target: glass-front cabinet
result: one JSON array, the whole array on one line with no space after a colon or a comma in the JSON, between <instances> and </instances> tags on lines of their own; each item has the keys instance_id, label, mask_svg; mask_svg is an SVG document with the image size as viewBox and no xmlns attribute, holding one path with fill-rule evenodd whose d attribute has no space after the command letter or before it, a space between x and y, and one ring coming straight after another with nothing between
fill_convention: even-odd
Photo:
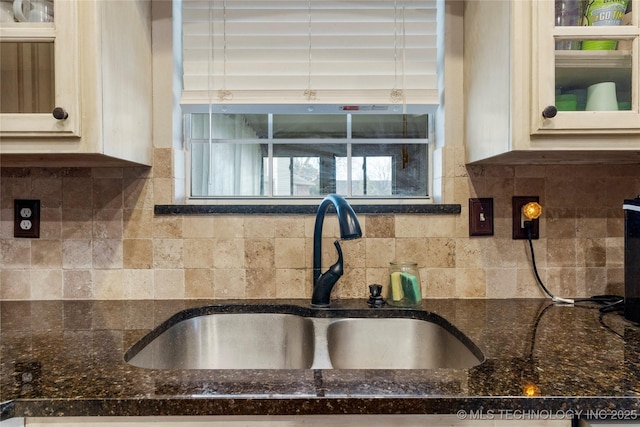
<instances>
[{"instance_id":1,"label":"glass-front cabinet","mask_svg":"<svg viewBox=\"0 0 640 427\"><path fill-rule=\"evenodd\" d=\"M532 134L555 132L586 133L640 133L639 101L640 97L638 73L640 28L638 24L638 5L633 5L638 0L544 0L533 3L533 35L532 41L533 77L531 121Z\"/></svg>"},{"instance_id":2,"label":"glass-front cabinet","mask_svg":"<svg viewBox=\"0 0 640 427\"><path fill-rule=\"evenodd\" d=\"M0 137L80 137L80 122L79 51L77 1L29 0L0 0L0 85L2 92L0 99Z\"/></svg>"},{"instance_id":3,"label":"glass-front cabinet","mask_svg":"<svg viewBox=\"0 0 640 427\"><path fill-rule=\"evenodd\" d=\"M150 165L152 157L152 89L151 0L110 1L106 0L0 0L0 162L5 166L105 166Z\"/></svg>"}]
</instances>

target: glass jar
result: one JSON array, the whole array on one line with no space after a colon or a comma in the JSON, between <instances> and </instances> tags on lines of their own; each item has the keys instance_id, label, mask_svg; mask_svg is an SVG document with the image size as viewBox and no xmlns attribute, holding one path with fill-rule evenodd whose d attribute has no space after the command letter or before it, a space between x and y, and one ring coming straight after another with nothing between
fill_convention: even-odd
<instances>
[{"instance_id":1,"label":"glass jar","mask_svg":"<svg viewBox=\"0 0 640 427\"><path fill-rule=\"evenodd\" d=\"M408 262L394 261L390 263L389 272L389 280L387 302L391 306L410 307L420 304L422 298L421 293L421 282L417 265L415 262Z\"/></svg>"}]
</instances>

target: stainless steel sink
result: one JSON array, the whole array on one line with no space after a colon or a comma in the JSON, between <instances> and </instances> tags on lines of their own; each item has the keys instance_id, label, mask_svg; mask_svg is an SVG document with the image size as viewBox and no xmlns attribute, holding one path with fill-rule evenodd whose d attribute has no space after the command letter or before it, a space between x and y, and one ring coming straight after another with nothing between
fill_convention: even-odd
<instances>
[{"instance_id":1,"label":"stainless steel sink","mask_svg":"<svg viewBox=\"0 0 640 427\"><path fill-rule=\"evenodd\" d=\"M482 362L481 350L443 319L442 325L431 321L408 318L320 318L278 313L214 313L181 320L168 327L162 325L125 353L125 360L135 366L154 369L410 369L469 368Z\"/></svg>"},{"instance_id":2,"label":"stainless steel sink","mask_svg":"<svg viewBox=\"0 0 640 427\"><path fill-rule=\"evenodd\" d=\"M327 329L327 343L331 365L336 369L423 369L446 368L466 368L478 365L481 361L461 340L438 324L426 321L406 318L351 318L332 322Z\"/></svg>"},{"instance_id":3,"label":"stainless steel sink","mask_svg":"<svg viewBox=\"0 0 640 427\"><path fill-rule=\"evenodd\" d=\"M127 360L130 364L141 367L159 369L308 369L312 366L314 351L314 337L313 324L309 319L295 315L272 313L230 313L204 315L180 321L167 329Z\"/></svg>"}]
</instances>

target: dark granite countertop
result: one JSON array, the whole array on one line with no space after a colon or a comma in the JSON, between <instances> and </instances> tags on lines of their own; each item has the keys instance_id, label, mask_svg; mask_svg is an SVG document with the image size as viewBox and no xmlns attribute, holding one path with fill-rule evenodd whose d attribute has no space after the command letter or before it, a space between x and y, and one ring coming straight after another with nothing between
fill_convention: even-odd
<instances>
[{"instance_id":1,"label":"dark granite countertop","mask_svg":"<svg viewBox=\"0 0 640 427\"><path fill-rule=\"evenodd\" d=\"M549 300L528 300L425 300L418 309L369 309L363 300L335 301L333 309L316 311L321 316L404 316L450 323L475 343L486 359L480 365L466 369L396 370L154 370L135 367L124 362L123 355L135 343L160 324L183 309L185 317L199 312L280 310L305 315L315 314L306 300L176 301L64 301L0 302L0 402L3 419L15 416L190 415L418 414L454 414L458 411L546 410L551 411L640 411L640 329L616 313L601 315L595 306L549 306ZM535 396L527 396L525 390L535 390Z\"/></svg>"}]
</instances>

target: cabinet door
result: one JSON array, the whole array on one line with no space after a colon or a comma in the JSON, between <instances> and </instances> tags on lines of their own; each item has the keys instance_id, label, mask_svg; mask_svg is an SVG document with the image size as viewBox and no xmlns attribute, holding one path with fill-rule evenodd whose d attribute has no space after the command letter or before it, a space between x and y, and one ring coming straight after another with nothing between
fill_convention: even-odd
<instances>
[{"instance_id":1,"label":"cabinet door","mask_svg":"<svg viewBox=\"0 0 640 427\"><path fill-rule=\"evenodd\" d=\"M629 134L640 133L638 58L639 48L638 4L634 5L633 11L627 13L627 2L621 1L616 11L601 9L582 10L588 2L579 0L533 1L532 6L533 31L532 44L533 74L532 89L531 134L563 133L568 134ZM545 110L549 106L557 108L555 116L552 108Z\"/></svg>"},{"instance_id":2,"label":"cabinet door","mask_svg":"<svg viewBox=\"0 0 640 427\"><path fill-rule=\"evenodd\" d=\"M54 22L0 22L0 87L2 87L2 97L0 101L0 137L50 137L54 136L79 137L81 121L79 83L79 43L77 15L77 2L72 0L55 0ZM55 118L52 111L57 107L62 108L68 116L64 119Z\"/></svg>"}]
</instances>

